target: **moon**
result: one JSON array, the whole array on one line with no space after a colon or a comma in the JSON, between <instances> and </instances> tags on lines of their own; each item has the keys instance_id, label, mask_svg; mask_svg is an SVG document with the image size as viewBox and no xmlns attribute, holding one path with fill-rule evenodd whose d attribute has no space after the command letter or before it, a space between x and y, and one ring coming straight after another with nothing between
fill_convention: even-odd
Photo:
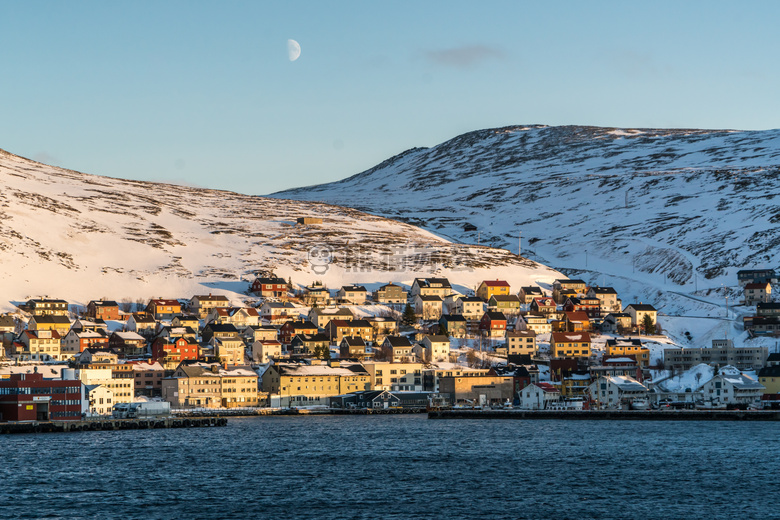
<instances>
[{"instance_id":1,"label":"moon","mask_svg":"<svg viewBox=\"0 0 780 520\"><path fill-rule=\"evenodd\" d=\"M299 44L296 40L292 39L288 39L287 42L288 57L291 62L296 61L300 57L301 53L301 48Z\"/></svg>"}]
</instances>

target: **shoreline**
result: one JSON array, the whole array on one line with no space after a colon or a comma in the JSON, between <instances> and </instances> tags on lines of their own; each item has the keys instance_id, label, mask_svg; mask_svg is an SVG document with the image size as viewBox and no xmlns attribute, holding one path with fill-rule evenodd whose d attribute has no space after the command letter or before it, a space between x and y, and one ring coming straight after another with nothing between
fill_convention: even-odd
<instances>
[{"instance_id":1,"label":"shoreline","mask_svg":"<svg viewBox=\"0 0 780 520\"><path fill-rule=\"evenodd\" d=\"M713 421L780 421L780 410L762 411L726 410L649 410L636 411L615 410L468 410L433 410L428 412L428 419L526 419L531 420L542 419L565 420L642 420L665 421L673 420L696 421L702 420Z\"/></svg>"}]
</instances>

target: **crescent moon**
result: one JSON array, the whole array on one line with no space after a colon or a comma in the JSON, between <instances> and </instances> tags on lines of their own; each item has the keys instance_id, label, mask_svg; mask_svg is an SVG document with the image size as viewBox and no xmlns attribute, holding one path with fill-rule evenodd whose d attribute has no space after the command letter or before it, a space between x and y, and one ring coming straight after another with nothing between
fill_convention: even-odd
<instances>
[{"instance_id":1,"label":"crescent moon","mask_svg":"<svg viewBox=\"0 0 780 520\"><path fill-rule=\"evenodd\" d=\"M298 42L292 39L288 39L287 42L288 57L291 62L296 61L300 57L301 53L301 48Z\"/></svg>"}]
</instances>

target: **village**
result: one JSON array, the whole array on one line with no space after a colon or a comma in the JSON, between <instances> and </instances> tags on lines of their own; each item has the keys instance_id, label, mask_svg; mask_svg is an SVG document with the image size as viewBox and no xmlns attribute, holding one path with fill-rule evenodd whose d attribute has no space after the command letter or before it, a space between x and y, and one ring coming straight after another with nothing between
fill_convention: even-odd
<instances>
[{"instance_id":1,"label":"village","mask_svg":"<svg viewBox=\"0 0 780 520\"><path fill-rule=\"evenodd\" d=\"M758 409L780 406L780 354L764 346L737 346L727 337L712 340L712 344L681 347L666 344L658 311L649 303L635 302L625 305L612 287L589 286L579 279L556 279L549 288L538 285L512 288L505 280L485 280L472 290L458 292L448 278L417 278L409 285L388 283L371 292L360 284L331 289L316 281L303 287L267 272L254 278L240 304L218 294L194 295L188 299L162 298L140 301L99 299L80 307L62 299L36 298L17 305L17 311L0 316L0 421L60 421L111 416L119 406L140 402L163 402L174 411L231 412L266 410L323 410L392 413L448 408L551 410ZM771 287L777 280L773 270L739 270L738 280L745 308L756 308L741 320L750 337L780 334L780 303L772 302Z\"/></svg>"}]
</instances>

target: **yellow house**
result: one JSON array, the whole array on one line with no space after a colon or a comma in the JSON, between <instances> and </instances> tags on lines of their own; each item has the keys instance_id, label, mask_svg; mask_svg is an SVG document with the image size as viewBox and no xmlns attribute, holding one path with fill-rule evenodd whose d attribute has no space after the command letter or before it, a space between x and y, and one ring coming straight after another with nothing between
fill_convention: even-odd
<instances>
[{"instance_id":1,"label":"yellow house","mask_svg":"<svg viewBox=\"0 0 780 520\"><path fill-rule=\"evenodd\" d=\"M763 368L758 372L758 380L765 388L764 394L780 394L780 365L771 365Z\"/></svg>"},{"instance_id":2,"label":"yellow house","mask_svg":"<svg viewBox=\"0 0 780 520\"><path fill-rule=\"evenodd\" d=\"M571 375L562 379L560 387L562 397L566 398L577 397L583 397L586 393L587 389L591 382L590 374L582 374L572 373Z\"/></svg>"},{"instance_id":3,"label":"yellow house","mask_svg":"<svg viewBox=\"0 0 780 520\"><path fill-rule=\"evenodd\" d=\"M288 363L277 363L270 366L262 376L262 391L278 395L282 406L298 406L327 405L327 397L357 391L370 390L370 377L360 364L346 364L342 365L337 361L331 361L329 365L307 365Z\"/></svg>"},{"instance_id":4,"label":"yellow house","mask_svg":"<svg viewBox=\"0 0 780 520\"><path fill-rule=\"evenodd\" d=\"M478 288L476 293L478 297L485 301L489 300L491 296L498 295L510 295L510 286L506 281L500 280L487 280L482 282Z\"/></svg>"},{"instance_id":5,"label":"yellow house","mask_svg":"<svg viewBox=\"0 0 780 520\"><path fill-rule=\"evenodd\" d=\"M582 358L589 358L591 354L591 339L589 333L585 332L553 332L551 335L551 343L550 345L552 357L559 358L569 357Z\"/></svg>"},{"instance_id":6,"label":"yellow house","mask_svg":"<svg viewBox=\"0 0 780 520\"><path fill-rule=\"evenodd\" d=\"M394 363L386 361L366 362L363 366L369 375L369 381L370 389L377 390L391 390L392 385L399 382L400 378L409 373L421 372L423 365L422 363Z\"/></svg>"},{"instance_id":7,"label":"yellow house","mask_svg":"<svg viewBox=\"0 0 780 520\"><path fill-rule=\"evenodd\" d=\"M617 339L610 339L606 341L606 354L612 356L619 356L634 355L640 366L645 367L649 366L650 360L650 350L641 344L641 340L637 339L615 338Z\"/></svg>"},{"instance_id":8,"label":"yellow house","mask_svg":"<svg viewBox=\"0 0 780 520\"><path fill-rule=\"evenodd\" d=\"M258 374L250 369L239 369L229 370L219 370L220 382L221 403L223 408L250 407L254 407L258 406Z\"/></svg>"}]
</instances>

